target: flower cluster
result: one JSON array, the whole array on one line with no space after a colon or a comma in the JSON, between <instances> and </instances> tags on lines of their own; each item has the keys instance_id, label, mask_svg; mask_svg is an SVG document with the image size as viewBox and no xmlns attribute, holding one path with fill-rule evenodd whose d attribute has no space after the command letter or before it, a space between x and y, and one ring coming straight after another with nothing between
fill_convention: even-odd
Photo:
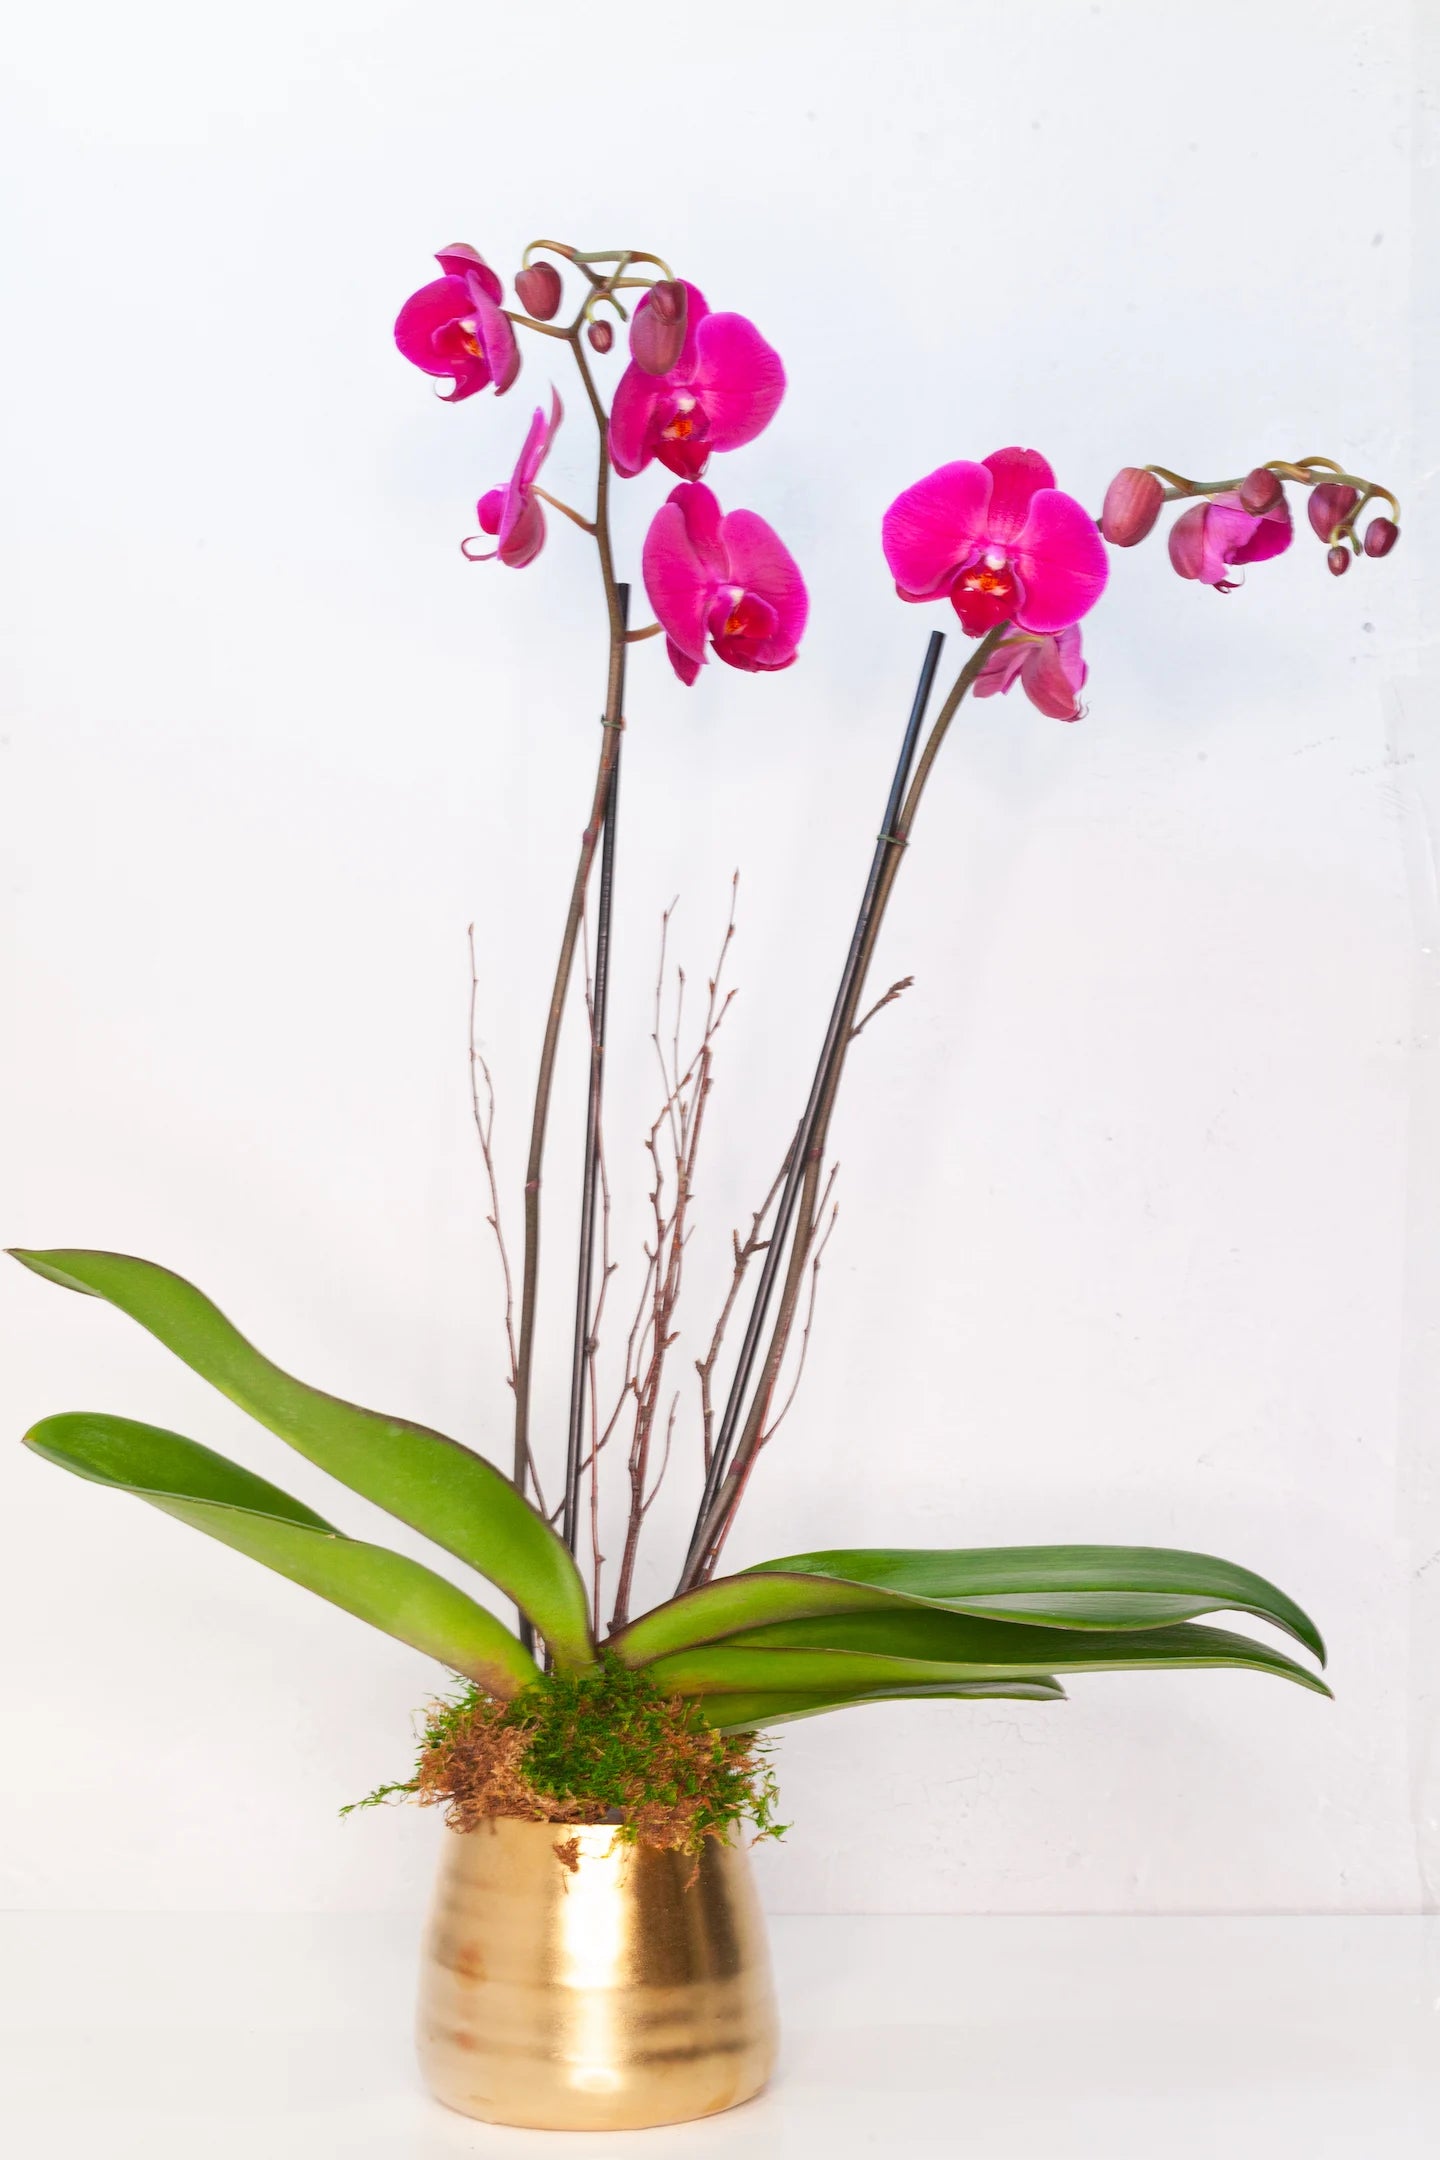
<instances>
[{"instance_id":1,"label":"flower cluster","mask_svg":"<svg viewBox=\"0 0 1440 2160\"><path fill-rule=\"evenodd\" d=\"M1168 535L1169 557L1178 575L1226 593L1243 582L1230 572L1281 554L1290 546L1294 530L1285 481L1308 488L1307 515L1313 531L1327 548L1327 566L1334 576L1344 575L1354 556L1383 557L1399 539L1398 504L1387 489L1347 474L1329 459L1313 457L1293 463L1278 460L1256 467L1239 479L1210 483L1193 482L1158 466L1122 469L1109 484L1099 527L1112 546L1130 547L1148 537L1166 503L1187 499L1191 505L1177 518ZM1361 538L1355 530L1360 513L1379 496L1396 514L1371 517Z\"/></svg>"},{"instance_id":2,"label":"flower cluster","mask_svg":"<svg viewBox=\"0 0 1440 2160\"><path fill-rule=\"evenodd\" d=\"M773 529L752 510L722 511L711 489L700 484L712 456L753 442L775 416L786 387L781 358L743 314L713 311L698 287L669 275L637 278L627 272L657 259L630 252L596 256L537 242L575 265L588 283L586 302L568 329L549 329L564 299L561 273L550 263L525 261L514 282L522 313L505 309L502 281L473 249L457 244L437 257L443 275L408 298L395 324L401 354L428 374L450 378L447 400L457 402L493 386L498 396L511 387L521 366L516 324L571 343L598 415L602 412L579 342L582 331L591 349L604 354L614 342L611 325L596 309L605 304L624 320L622 288L645 287L629 323L629 358L602 426L601 460L621 478L633 478L658 461L682 482L656 513L643 544L643 577L672 666L681 681L691 685L710 655L746 672L774 672L794 663L809 607L800 569ZM553 389L549 413L537 407L508 481L482 495L476 509L482 536L495 539L492 549L462 542L466 557L522 568L534 561L546 541L546 502L594 534L605 512L603 484L595 524L546 493L537 480L564 413Z\"/></svg>"}]
</instances>

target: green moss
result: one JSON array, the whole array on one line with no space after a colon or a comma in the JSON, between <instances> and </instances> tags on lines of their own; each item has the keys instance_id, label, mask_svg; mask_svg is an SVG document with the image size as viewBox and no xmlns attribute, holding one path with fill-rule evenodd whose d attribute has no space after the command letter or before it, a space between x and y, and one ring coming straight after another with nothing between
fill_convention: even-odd
<instances>
[{"instance_id":1,"label":"green moss","mask_svg":"<svg viewBox=\"0 0 1440 2160\"><path fill-rule=\"evenodd\" d=\"M611 1655L596 1664L573 1674L551 1673L502 1706L470 1684L458 1696L429 1706L414 1776L404 1784L384 1786L356 1806L365 1807L408 1796L447 1806L452 1827L466 1830L489 1815L507 1815L558 1822L614 1821L622 1838L698 1853L706 1837L724 1835L732 1823L749 1822L757 1836L783 1835L775 1818L776 1786L763 1744L752 1735L722 1735L709 1726L694 1701L663 1695L643 1672L632 1671Z\"/></svg>"}]
</instances>

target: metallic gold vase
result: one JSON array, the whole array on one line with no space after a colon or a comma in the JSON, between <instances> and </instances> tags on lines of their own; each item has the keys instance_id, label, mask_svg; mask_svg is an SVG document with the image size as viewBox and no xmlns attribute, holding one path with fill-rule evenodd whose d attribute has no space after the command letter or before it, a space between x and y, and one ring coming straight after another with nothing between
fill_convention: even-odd
<instances>
[{"instance_id":1,"label":"metallic gold vase","mask_svg":"<svg viewBox=\"0 0 1440 2160\"><path fill-rule=\"evenodd\" d=\"M496 1818L465 1834L446 1832L436 1896L423 1954L419 2020L419 2060L437 2098L465 2115L500 2124L555 2129L638 2129L710 2115L746 2101L764 2086L774 2063L777 2027L764 1928L744 1847L708 1838L698 1864L684 1855L624 1844L609 1826L559 1826Z\"/></svg>"}]
</instances>

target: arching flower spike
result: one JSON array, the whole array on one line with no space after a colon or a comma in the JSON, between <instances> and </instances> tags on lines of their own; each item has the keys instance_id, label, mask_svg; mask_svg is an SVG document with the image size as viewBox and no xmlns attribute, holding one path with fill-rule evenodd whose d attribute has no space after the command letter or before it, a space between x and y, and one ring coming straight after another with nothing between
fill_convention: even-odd
<instances>
[{"instance_id":1,"label":"arching flower spike","mask_svg":"<svg viewBox=\"0 0 1440 2160\"><path fill-rule=\"evenodd\" d=\"M1078 625L1072 625L1052 636L1019 635L1005 638L989 657L973 686L976 699L1006 694L1019 682L1033 706L1050 718L1070 722L1083 716L1079 698L1088 675Z\"/></svg>"},{"instance_id":2,"label":"arching flower spike","mask_svg":"<svg viewBox=\"0 0 1440 2160\"><path fill-rule=\"evenodd\" d=\"M497 275L472 248L458 243L436 256L445 275L418 290L404 303L395 325L395 341L403 356L429 375L453 379L445 401L458 402L494 384L498 396L510 387L519 372L520 356L512 325L500 306L504 289Z\"/></svg>"},{"instance_id":3,"label":"arching flower spike","mask_svg":"<svg viewBox=\"0 0 1440 2160\"><path fill-rule=\"evenodd\" d=\"M553 388L549 417L537 407L509 482L503 488L490 489L477 504L477 517L483 533L497 538L496 548L483 552L474 551L471 540L462 541L462 550L470 561L498 559L510 567L524 567L538 555L546 539L546 524L541 504L532 491L536 477L547 456L563 415L561 400Z\"/></svg>"},{"instance_id":4,"label":"arching flower spike","mask_svg":"<svg viewBox=\"0 0 1440 2160\"><path fill-rule=\"evenodd\" d=\"M683 283L686 317L684 342L675 365L664 375L649 373L632 359L616 388L610 417L609 440L614 469L625 478L635 476L656 458L683 481L699 479L712 452L736 449L759 435L777 410L785 389L784 364L747 318L735 313L713 313L695 286ZM651 303L648 293L635 313L637 327Z\"/></svg>"},{"instance_id":5,"label":"arching flower spike","mask_svg":"<svg viewBox=\"0 0 1440 2160\"><path fill-rule=\"evenodd\" d=\"M1010 446L977 463L962 460L943 466L902 493L884 515L882 544L901 598L914 602L949 598L967 635L981 636L1008 619L1032 633L1053 634L1080 619L1099 600L1108 576L1108 558L1095 521L1076 500L1056 489L1052 469L1039 452Z\"/></svg>"},{"instance_id":6,"label":"arching flower spike","mask_svg":"<svg viewBox=\"0 0 1440 2160\"><path fill-rule=\"evenodd\" d=\"M692 685L707 657L707 643L720 660L745 672L769 672L789 667L795 659L808 614L808 596L799 568L772 528L756 514L743 508L724 515L710 488L692 482L677 487L655 515L643 546L643 575L648 596L666 636L669 659L681 681Z\"/></svg>"}]
</instances>

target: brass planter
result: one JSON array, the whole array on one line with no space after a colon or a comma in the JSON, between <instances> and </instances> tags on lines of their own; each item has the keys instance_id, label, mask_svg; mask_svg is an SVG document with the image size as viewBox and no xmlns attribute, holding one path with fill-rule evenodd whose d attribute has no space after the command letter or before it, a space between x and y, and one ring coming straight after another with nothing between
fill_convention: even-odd
<instances>
[{"instance_id":1,"label":"brass planter","mask_svg":"<svg viewBox=\"0 0 1440 2160\"><path fill-rule=\"evenodd\" d=\"M614 2130L657 2126L721 2112L760 2092L774 2066L777 2028L765 1933L745 1849L708 1838L698 1865L686 1856L622 1843L609 1826L555 1826L498 1817L463 1835L446 1831L435 1902L423 1951L418 2037L421 2066L435 2096L461 2113L494 2123L535 2128Z\"/></svg>"}]
</instances>

